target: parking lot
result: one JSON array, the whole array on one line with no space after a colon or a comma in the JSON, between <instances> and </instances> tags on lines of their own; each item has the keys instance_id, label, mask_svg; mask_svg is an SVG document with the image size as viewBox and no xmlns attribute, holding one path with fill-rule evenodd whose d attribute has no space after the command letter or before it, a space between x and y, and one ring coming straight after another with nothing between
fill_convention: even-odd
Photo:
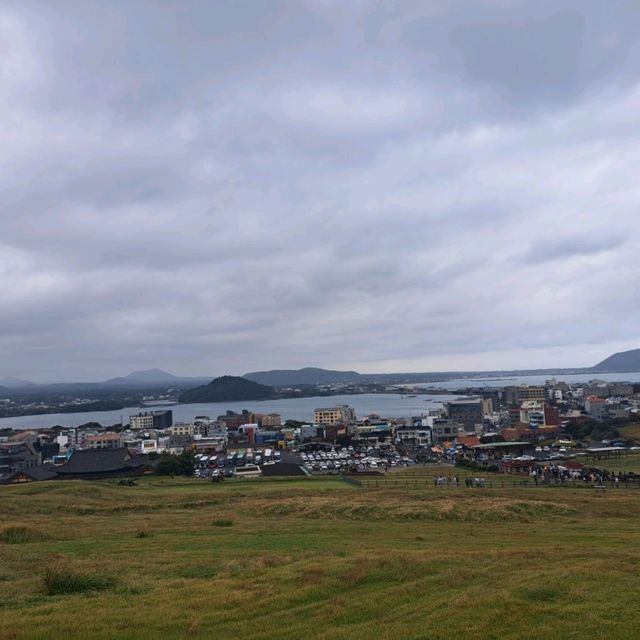
<instances>
[{"instance_id":1,"label":"parking lot","mask_svg":"<svg viewBox=\"0 0 640 640\"><path fill-rule=\"evenodd\" d=\"M299 465L310 475L334 475L346 473L374 471L385 472L395 469L405 468L415 464L414 460L406 456L402 456L394 447L354 446L305 445L301 448L282 452L272 449L251 449L227 454L209 455L201 454L196 457L196 468L195 475L202 478L239 476L254 471L258 474L266 466L281 463Z\"/></svg>"},{"instance_id":2,"label":"parking lot","mask_svg":"<svg viewBox=\"0 0 640 640\"><path fill-rule=\"evenodd\" d=\"M379 447L369 446L355 447L351 446L345 447L318 448L314 450L307 446L305 451L298 452L302 465L311 473L315 475L373 471L385 472L393 469L406 467L415 464L413 460L406 456L402 456L394 447Z\"/></svg>"},{"instance_id":3,"label":"parking lot","mask_svg":"<svg viewBox=\"0 0 640 640\"><path fill-rule=\"evenodd\" d=\"M212 455L200 454L196 456L196 467L195 476L205 478L222 476L227 477L239 476L244 472L255 470L255 474L259 475L261 467L265 465L274 465L282 461L282 452L270 448L263 449L249 449L223 454Z\"/></svg>"}]
</instances>

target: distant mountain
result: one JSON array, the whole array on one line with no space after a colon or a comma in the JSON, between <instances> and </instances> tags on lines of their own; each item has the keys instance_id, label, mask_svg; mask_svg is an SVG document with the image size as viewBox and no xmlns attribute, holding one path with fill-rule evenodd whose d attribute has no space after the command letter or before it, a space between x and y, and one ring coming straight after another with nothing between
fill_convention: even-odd
<instances>
[{"instance_id":1,"label":"distant mountain","mask_svg":"<svg viewBox=\"0 0 640 640\"><path fill-rule=\"evenodd\" d=\"M0 387L12 388L31 387L36 384L30 381L17 378L12 376L7 376L9 377L0 378Z\"/></svg>"},{"instance_id":2,"label":"distant mountain","mask_svg":"<svg viewBox=\"0 0 640 640\"><path fill-rule=\"evenodd\" d=\"M143 382L169 382L179 380L179 377L158 368L154 368L145 370L135 371L124 377L127 379Z\"/></svg>"},{"instance_id":3,"label":"distant mountain","mask_svg":"<svg viewBox=\"0 0 640 640\"><path fill-rule=\"evenodd\" d=\"M151 369L135 371L123 377L112 378L101 383L102 386L116 386L120 387L133 386L166 385L172 385L181 386L202 384L211 378L197 377L184 377L176 376L163 370L156 368Z\"/></svg>"},{"instance_id":4,"label":"distant mountain","mask_svg":"<svg viewBox=\"0 0 640 640\"><path fill-rule=\"evenodd\" d=\"M261 371L248 373L243 376L246 379L254 381L263 384L275 386L290 386L324 384L347 383L354 383L362 381L363 376L357 372L353 371L345 371L329 370L311 367L294 370L279 370Z\"/></svg>"},{"instance_id":5,"label":"distant mountain","mask_svg":"<svg viewBox=\"0 0 640 640\"><path fill-rule=\"evenodd\" d=\"M259 400L275 398L275 390L270 386L263 385L241 377L229 376L223 376L214 379L209 384L185 391L179 396L179 402L184 403L217 402L227 402L243 400Z\"/></svg>"},{"instance_id":6,"label":"distant mountain","mask_svg":"<svg viewBox=\"0 0 640 640\"><path fill-rule=\"evenodd\" d=\"M593 367L592 372L614 372L618 373L629 372L636 372L640 371L640 349L634 349L629 351L619 352L614 354Z\"/></svg>"}]
</instances>

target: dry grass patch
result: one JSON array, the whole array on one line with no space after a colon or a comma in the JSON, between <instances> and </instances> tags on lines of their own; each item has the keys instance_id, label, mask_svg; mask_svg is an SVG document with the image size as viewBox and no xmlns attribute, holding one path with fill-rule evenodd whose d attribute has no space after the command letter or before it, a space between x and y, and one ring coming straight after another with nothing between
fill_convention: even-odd
<instances>
[{"instance_id":1,"label":"dry grass patch","mask_svg":"<svg viewBox=\"0 0 640 640\"><path fill-rule=\"evenodd\" d=\"M358 500L340 503L329 497L320 496L311 498L284 498L274 504L260 506L259 512L268 516L311 519L373 521L396 520L400 521L445 520L476 522L495 522L507 520L516 521L525 521L530 518L552 518L576 513L575 509L565 503L538 499L522 500L519 492L518 499L501 497L486 493L428 494L418 495L410 493L410 498L405 494L396 494L383 490L361 493Z\"/></svg>"},{"instance_id":2,"label":"dry grass patch","mask_svg":"<svg viewBox=\"0 0 640 640\"><path fill-rule=\"evenodd\" d=\"M35 543L44 541L49 539L48 535L36 529L24 526L12 526L0 531L0 541L9 544Z\"/></svg>"}]
</instances>

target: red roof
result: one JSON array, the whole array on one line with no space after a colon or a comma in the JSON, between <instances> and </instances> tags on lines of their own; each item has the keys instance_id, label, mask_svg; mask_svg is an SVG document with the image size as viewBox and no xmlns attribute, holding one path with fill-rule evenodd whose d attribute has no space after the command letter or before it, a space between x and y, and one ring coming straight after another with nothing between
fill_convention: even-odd
<instances>
[{"instance_id":1,"label":"red roof","mask_svg":"<svg viewBox=\"0 0 640 640\"><path fill-rule=\"evenodd\" d=\"M517 427L507 428L502 431L502 436L505 441L518 441L525 435L532 432L528 427L523 428L516 426Z\"/></svg>"},{"instance_id":2,"label":"red roof","mask_svg":"<svg viewBox=\"0 0 640 640\"><path fill-rule=\"evenodd\" d=\"M573 460L567 460L565 461L559 462L560 465L566 468L573 469L580 469L584 467L585 466L581 463L577 461Z\"/></svg>"}]
</instances>

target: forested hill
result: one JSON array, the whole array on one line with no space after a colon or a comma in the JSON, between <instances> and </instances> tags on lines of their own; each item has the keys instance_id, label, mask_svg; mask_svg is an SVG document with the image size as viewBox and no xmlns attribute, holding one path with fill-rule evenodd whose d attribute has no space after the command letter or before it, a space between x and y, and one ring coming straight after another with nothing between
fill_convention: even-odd
<instances>
[{"instance_id":1,"label":"forested hill","mask_svg":"<svg viewBox=\"0 0 640 640\"><path fill-rule=\"evenodd\" d=\"M179 402L184 403L217 402L225 402L245 400L258 400L274 398L276 394L273 388L241 377L229 376L223 376L214 379L208 384L185 391L179 397Z\"/></svg>"}]
</instances>

